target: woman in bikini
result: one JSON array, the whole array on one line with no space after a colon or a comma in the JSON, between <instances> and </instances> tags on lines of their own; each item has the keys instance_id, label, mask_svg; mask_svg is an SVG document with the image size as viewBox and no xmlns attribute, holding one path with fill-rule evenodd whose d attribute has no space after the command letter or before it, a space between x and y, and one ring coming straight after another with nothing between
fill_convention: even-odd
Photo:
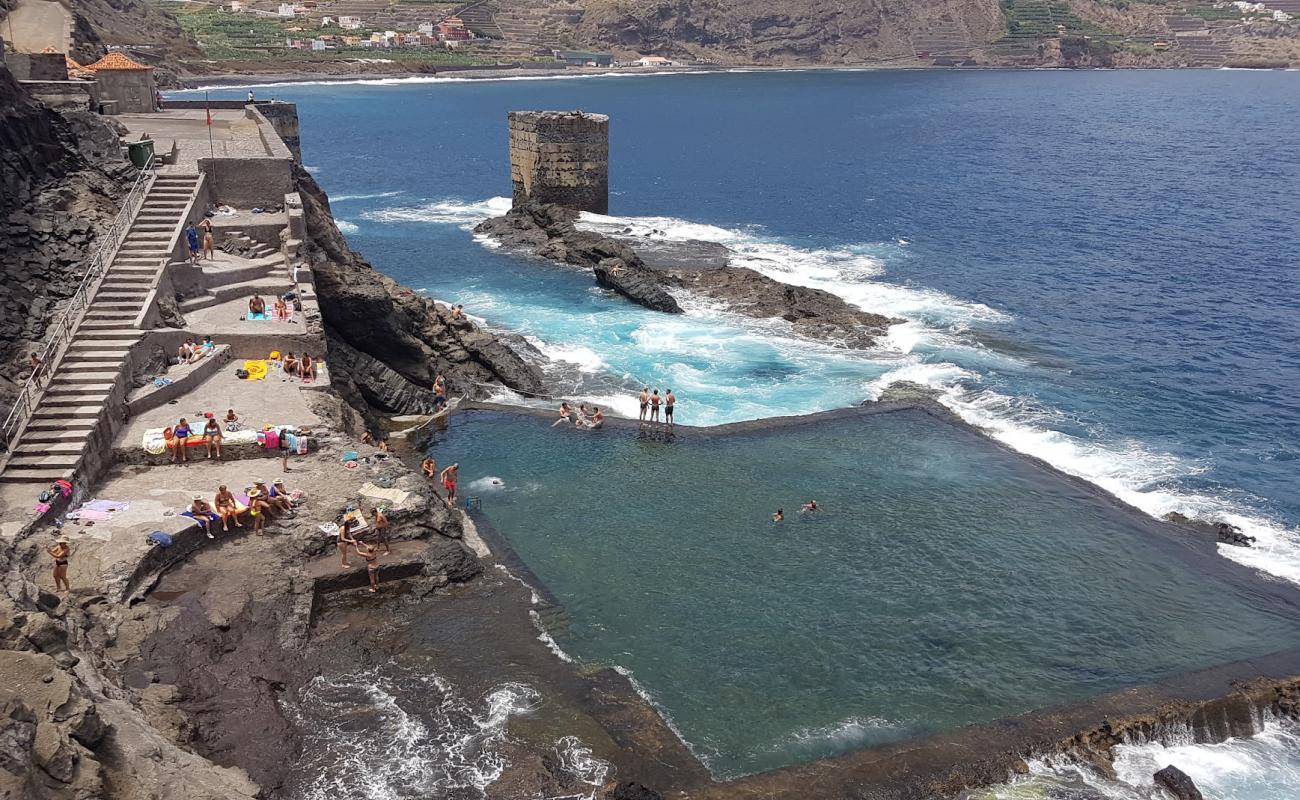
<instances>
[{"instance_id":1,"label":"woman in bikini","mask_svg":"<svg viewBox=\"0 0 1300 800\"><path fill-rule=\"evenodd\" d=\"M219 489L214 499L214 505L217 513L221 519L223 526L223 532L229 530L229 522L233 520L235 526L239 528L243 527L238 518L237 503L233 494L229 491L227 485L219 485Z\"/></svg>"},{"instance_id":2,"label":"woman in bikini","mask_svg":"<svg viewBox=\"0 0 1300 800\"><path fill-rule=\"evenodd\" d=\"M202 250L203 258L211 261L214 257L214 244L213 227L211 221L205 218L199 223L199 227L202 238Z\"/></svg>"},{"instance_id":3,"label":"woman in bikini","mask_svg":"<svg viewBox=\"0 0 1300 800\"><path fill-rule=\"evenodd\" d=\"M365 561L370 585L369 592L374 593L378 592L379 555L377 546L360 542L354 544L357 554L361 556Z\"/></svg>"},{"instance_id":4,"label":"woman in bikini","mask_svg":"<svg viewBox=\"0 0 1300 800\"><path fill-rule=\"evenodd\" d=\"M355 523L354 518L348 517L343 522L339 529L337 546L341 557L341 567L346 568L350 567L347 557L349 546L356 547L358 543L351 533L351 529Z\"/></svg>"},{"instance_id":5,"label":"woman in bikini","mask_svg":"<svg viewBox=\"0 0 1300 800\"><path fill-rule=\"evenodd\" d=\"M280 321L287 321L289 317L287 305L283 297L277 296L274 303L274 319Z\"/></svg>"},{"instance_id":6,"label":"woman in bikini","mask_svg":"<svg viewBox=\"0 0 1300 800\"><path fill-rule=\"evenodd\" d=\"M203 430L203 434L207 441L207 457L209 460L213 458L214 450L217 459L222 460L221 448L222 438L223 440L222 427L215 417L209 417Z\"/></svg>"},{"instance_id":7,"label":"woman in bikini","mask_svg":"<svg viewBox=\"0 0 1300 800\"><path fill-rule=\"evenodd\" d=\"M248 492L249 500L249 511L254 523L254 533L259 536L263 535L264 522L270 510L271 506L258 489L254 488Z\"/></svg>"},{"instance_id":8,"label":"woman in bikini","mask_svg":"<svg viewBox=\"0 0 1300 800\"><path fill-rule=\"evenodd\" d=\"M175 444L173 452L172 462L175 463L179 460L182 464L188 460L187 441L192 431L185 418L181 418L173 430L173 435Z\"/></svg>"},{"instance_id":9,"label":"woman in bikini","mask_svg":"<svg viewBox=\"0 0 1300 800\"><path fill-rule=\"evenodd\" d=\"M69 541L61 536L54 545L46 549L54 559L54 566L53 575L56 591L70 592L70 585L67 578L67 569L71 552Z\"/></svg>"}]
</instances>

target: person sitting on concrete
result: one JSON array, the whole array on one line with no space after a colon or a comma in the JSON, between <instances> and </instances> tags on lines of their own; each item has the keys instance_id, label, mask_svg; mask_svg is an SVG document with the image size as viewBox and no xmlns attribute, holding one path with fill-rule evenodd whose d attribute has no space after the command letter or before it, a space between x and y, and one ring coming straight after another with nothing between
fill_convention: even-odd
<instances>
[{"instance_id":1,"label":"person sitting on concrete","mask_svg":"<svg viewBox=\"0 0 1300 800\"><path fill-rule=\"evenodd\" d=\"M274 495L265 482L259 478L255 478L254 481L255 490L259 491L269 507L284 512L294 513L290 502L287 493L279 495Z\"/></svg>"},{"instance_id":2,"label":"person sitting on concrete","mask_svg":"<svg viewBox=\"0 0 1300 800\"><path fill-rule=\"evenodd\" d=\"M217 421L215 417L210 415L208 417L203 430L203 434L206 440L207 457L210 461L213 457L215 451L216 460L222 460L221 445L223 437L221 424Z\"/></svg>"},{"instance_id":3,"label":"person sitting on concrete","mask_svg":"<svg viewBox=\"0 0 1300 800\"><path fill-rule=\"evenodd\" d=\"M202 350L204 355L210 355L215 349L215 343L212 339L211 335L205 335L202 342L198 345Z\"/></svg>"},{"instance_id":4,"label":"person sitting on concrete","mask_svg":"<svg viewBox=\"0 0 1300 800\"><path fill-rule=\"evenodd\" d=\"M202 527L208 539L215 538L211 530L211 524L221 518L212 508L203 498L202 494L194 494L188 514Z\"/></svg>"},{"instance_id":5,"label":"person sitting on concrete","mask_svg":"<svg viewBox=\"0 0 1300 800\"><path fill-rule=\"evenodd\" d=\"M304 353L301 359L299 369L299 376L304 382L316 379L316 369L315 364L310 354Z\"/></svg>"},{"instance_id":6,"label":"person sitting on concrete","mask_svg":"<svg viewBox=\"0 0 1300 800\"><path fill-rule=\"evenodd\" d=\"M187 441L192 432L190 426L185 418L180 418L178 424L172 429L173 441L172 463L180 462L183 463L188 460Z\"/></svg>"},{"instance_id":7,"label":"person sitting on concrete","mask_svg":"<svg viewBox=\"0 0 1300 800\"><path fill-rule=\"evenodd\" d=\"M293 493L287 489L284 479L278 478L271 483L270 496L273 498L282 498L288 501L291 510L295 503L293 497Z\"/></svg>"},{"instance_id":8,"label":"person sitting on concrete","mask_svg":"<svg viewBox=\"0 0 1300 800\"><path fill-rule=\"evenodd\" d=\"M215 509L223 524L223 531L229 531L229 524L232 520L237 528L243 527L238 518L239 508L238 502L226 485L221 484L214 499Z\"/></svg>"},{"instance_id":9,"label":"person sitting on concrete","mask_svg":"<svg viewBox=\"0 0 1300 800\"><path fill-rule=\"evenodd\" d=\"M283 297L277 296L274 302L273 309L273 318L278 321L287 321L289 318L289 312L287 304Z\"/></svg>"},{"instance_id":10,"label":"person sitting on concrete","mask_svg":"<svg viewBox=\"0 0 1300 800\"><path fill-rule=\"evenodd\" d=\"M256 294L248 301L249 319L257 318L259 315L264 318L266 311L266 306L265 301L260 295Z\"/></svg>"},{"instance_id":11,"label":"person sitting on concrete","mask_svg":"<svg viewBox=\"0 0 1300 800\"><path fill-rule=\"evenodd\" d=\"M421 464L421 469L424 475L430 479L434 478L437 473L437 467L436 460L431 457L426 457Z\"/></svg>"},{"instance_id":12,"label":"person sitting on concrete","mask_svg":"<svg viewBox=\"0 0 1300 800\"><path fill-rule=\"evenodd\" d=\"M254 533L261 537L266 518L269 513L271 507L260 490L255 488L248 492L249 500L249 512L254 522Z\"/></svg>"},{"instance_id":13,"label":"person sitting on concrete","mask_svg":"<svg viewBox=\"0 0 1300 800\"><path fill-rule=\"evenodd\" d=\"M192 349L192 340L187 340L178 346L177 357L177 365L183 365L190 363L193 354Z\"/></svg>"},{"instance_id":14,"label":"person sitting on concrete","mask_svg":"<svg viewBox=\"0 0 1300 800\"><path fill-rule=\"evenodd\" d=\"M299 361L292 351L287 351L284 357L283 364L283 373L291 379L297 376L299 368Z\"/></svg>"}]
</instances>

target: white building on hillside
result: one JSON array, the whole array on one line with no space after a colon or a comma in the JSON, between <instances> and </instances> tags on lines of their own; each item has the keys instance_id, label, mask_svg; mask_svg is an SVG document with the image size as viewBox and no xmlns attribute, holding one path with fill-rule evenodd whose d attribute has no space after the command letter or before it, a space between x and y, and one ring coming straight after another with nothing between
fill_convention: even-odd
<instances>
[{"instance_id":1,"label":"white building on hillside","mask_svg":"<svg viewBox=\"0 0 1300 800\"><path fill-rule=\"evenodd\" d=\"M363 22L359 17L347 16L339 16L338 21L339 27L346 30L356 30L363 27Z\"/></svg>"},{"instance_id":2,"label":"white building on hillside","mask_svg":"<svg viewBox=\"0 0 1300 800\"><path fill-rule=\"evenodd\" d=\"M633 64L640 67L664 67L673 66L674 62L667 58L659 56L643 56Z\"/></svg>"},{"instance_id":3,"label":"white building on hillside","mask_svg":"<svg viewBox=\"0 0 1300 800\"><path fill-rule=\"evenodd\" d=\"M292 4L286 3L281 3L278 8L278 16L287 18L295 16L295 8Z\"/></svg>"}]
</instances>

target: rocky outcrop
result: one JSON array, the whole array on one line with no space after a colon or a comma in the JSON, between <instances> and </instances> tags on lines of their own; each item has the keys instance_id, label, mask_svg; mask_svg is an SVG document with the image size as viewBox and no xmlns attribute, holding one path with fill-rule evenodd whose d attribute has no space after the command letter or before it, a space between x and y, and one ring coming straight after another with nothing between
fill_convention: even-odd
<instances>
[{"instance_id":1,"label":"rocky outcrop","mask_svg":"<svg viewBox=\"0 0 1300 800\"><path fill-rule=\"evenodd\" d=\"M117 139L110 125L88 115L76 115L75 131L61 115L30 99L7 71L0 66L0 320L0 419L7 415L10 402L27 374L26 355L45 337L49 324L61 311L65 300L75 291L86 269L86 261L101 228L117 213L119 200L135 176L129 166L112 147L105 153L105 142ZM78 134L86 135L84 147Z\"/></svg>"},{"instance_id":2,"label":"rocky outcrop","mask_svg":"<svg viewBox=\"0 0 1300 800\"><path fill-rule=\"evenodd\" d=\"M449 393L477 398L486 396L493 386L505 386L525 394L541 394L543 387L541 371L523 359L495 335L465 319L454 320L448 310L380 273L348 246L330 214L327 197L307 171L296 166L296 178L303 201L309 248L321 310L330 345L331 380L350 402L362 397L371 408L394 413L427 413L433 406L432 384L439 373L445 377Z\"/></svg>"},{"instance_id":3,"label":"rocky outcrop","mask_svg":"<svg viewBox=\"0 0 1300 800\"><path fill-rule=\"evenodd\" d=\"M599 285L617 292L633 302L651 309L668 313L682 313L676 300L664 290L656 273L650 270L631 247L617 240L577 228L578 211L557 205L530 201L515 206L506 215L483 222L475 228L475 232L490 235L510 246L527 248L544 257L592 269Z\"/></svg>"},{"instance_id":4,"label":"rocky outcrop","mask_svg":"<svg viewBox=\"0 0 1300 800\"><path fill-rule=\"evenodd\" d=\"M1169 765L1153 774L1153 779L1156 784L1165 788L1178 800L1203 800L1203 796L1190 776L1173 765Z\"/></svg>"},{"instance_id":5,"label":"rocky outcrop","mask_svg":"<svg viewBox=\"0 0 1300 800\"><path fill-rule=\"evenodd\" d=\"M761 319L784 319L798 335L857 348L868 348L898 320L862 311L827 291L783 283L751 269L725 265L731 252L720 244L707 242L676 242L669 246L653 239L647 243L656 266L651 266L638 252L644 246L640 241L581 229L576 225L579 215L573 209L530 201L516 206L505 215L480 223L474 232L492 236L506 246L524 249L537 255L592 269L598 284L650 309L679 314L682 308L667 288L684 290L725 303L730 311Z\"/></svg>"}]
</instances>

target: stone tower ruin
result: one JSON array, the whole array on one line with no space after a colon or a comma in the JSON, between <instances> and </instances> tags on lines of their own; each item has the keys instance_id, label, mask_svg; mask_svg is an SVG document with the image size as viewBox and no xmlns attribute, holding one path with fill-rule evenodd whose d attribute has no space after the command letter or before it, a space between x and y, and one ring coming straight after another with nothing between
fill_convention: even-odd
<instances>
[{"instance_id":1,"label":"stone tower ruin","mask_svg":"<svg viewBox=\"0 0 1300 800\"><path fill-rule=\"evenodd\" d=\"M580 210L602 214L608 213L608 116L578 112L540 111L518 111L509 113L510 154L514 201L516 205L532 200L562 205Z\"/></svg>"}]
</instances>

